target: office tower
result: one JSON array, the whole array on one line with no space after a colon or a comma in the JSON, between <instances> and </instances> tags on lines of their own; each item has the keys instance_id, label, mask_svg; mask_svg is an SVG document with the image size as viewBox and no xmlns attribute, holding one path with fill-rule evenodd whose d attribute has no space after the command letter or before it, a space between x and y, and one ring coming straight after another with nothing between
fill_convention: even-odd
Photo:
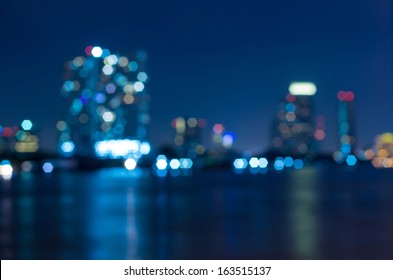
<instances>
[{"instance_id":1,"label":"office tower","mask_svg":"<svg viewBox=\"0 0 393 280\"><path fill-rule=\"evenodd\" d=\"M273 126L273 138L272 142L274 150L283 155L312 156L315 151L315 144L312 107L312 97L316 92L316 87L313 83L303 82L297 82L291 84L289 88L290 93L280 102L278 114Z\"/></svg>"},{"instance_id":2,"label":"office tower","mask_svg":"<svg viewBox=\"0 0 393 280\"><path fill-rule=\"evenodd\" d=\"M85 55L76 57L65 64L66 71L64 83L61 90L61 94L66 100L68 107L67 117L63 120L59 121L56 126L60 133L59 142L59 151L66 156L75 155L91 157L95 155L102 158L124 158L131 157L140 152L142 141L146 141L147 133L147 126L150 122L149 107L149 97L145 90L145 84L148 78L144 68L146 57L145 52L139 52L132 59L112 53L108 50L97 46L88 46L85 50ZM144 152L147 146L145 142Z\"/></svg>"},{"instance_id":3,"label":"office tower","mask_svg":"<svg viewBox=\"0 0 393 280\"><path fill-rule=\"evenodd\" d=\"M205 153L205 147L202 140L202 132L206 125L206 121L203 119L199 119L192 117L187 118L179 117L172 121L172 127L175 129L176 133L174 141L176 146L176 151L179 156L186 156L192 158L194 158Z\"/></svg>"},{"instance_id":4,"label":"office tower","mask_svg":"<svg viewBox=\"0 0 393 280\"><path fill-rule=\"evenodd\" d=\"M351 154L355 153L354 152L356 142L355 135L354 102L355 94L351 91L339 91L337 95L338 101L338 137L339 147L338 152L336 158L338 162L343 161Z\"/></svg>"}]
</instances>

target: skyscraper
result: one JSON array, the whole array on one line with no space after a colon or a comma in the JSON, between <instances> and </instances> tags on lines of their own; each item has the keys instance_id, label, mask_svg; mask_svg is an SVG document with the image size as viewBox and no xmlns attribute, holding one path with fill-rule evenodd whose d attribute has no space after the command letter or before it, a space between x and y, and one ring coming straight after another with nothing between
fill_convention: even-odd
<instances>
[{"instance_id":1,"label":"skyscraper","mask_svg":"<svg viewBox=\"0 0 393 280\"><path fill-rule=\"evenodd\" d=\"M355 146L356 142L355 135L355 129L354 102L355 94L351 91L339 91L337 95L338 101L338 141L339 145L338 149L338 153L335 154L335 159L339 162L343 162L349 155L354 153Z\"/></svg>"},{"instance_id":2,"label":"skyscraper","mask_svg":"<svg viewBox=\"0 0 393 280\"><path fill-rule=\"evenodd\" d=\"M66 118L57 123L57 128L60 132L59 143L59 150L64 155L96 156L104 158L130 157L139 152L141 145L141 141L146 141L147 131L147 126L150 121L149 108L149 97L145 91L145 83L148 77L144 69L146 57L145 52L140 52L132 59L112 53L108 50L97 46L88 46L85 50L85 55L76 57L71 61L65 63L66 70L64 83L61 90L61 94L67 101L68 109Z\"/></svg>"},{"instance_id":3,"label":"skyscraper","mask_svg":"<svg viewBox=\"0 0 393 280\"><path fill-rule=\"evenodd\" d=\"M315 143L313 122L312 101L312 97L316 92L316 87L313 83L303 82L297 82L291 84L289 88L290 93L285 98L279 105L279 111L274 124L273 133L273 138L272 142L274 150L284 155L309 156L315 152Z\"/></svg>"}]
</instances>

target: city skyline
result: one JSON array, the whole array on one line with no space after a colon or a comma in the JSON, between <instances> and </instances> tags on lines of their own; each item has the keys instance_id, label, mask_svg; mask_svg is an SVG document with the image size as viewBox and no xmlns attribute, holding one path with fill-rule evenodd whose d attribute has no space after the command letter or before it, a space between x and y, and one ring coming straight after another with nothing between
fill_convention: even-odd
<instances>
[{"instance_id":1,"label":"city skyline","mask_svg":"<svg viewBox=\"0 0 393 280\"><path fill-rule=\"evenodd\" d=\"M279 100L286 95L290 81L307 80L316 83L318 91L315 97L315 113L326 117L326 140L321 144L322 150L333 151L337 148L335 111L337 91L353 91L356 95L358 147L362 148L373 144L375 136L392 130L388 120L392 118L392 62L391 27L389 1L339 3L335 1L322 7L305 0L284 7L274 3L265 4L249 1L249 6L233 1L223 3L210 3L208 8L202 3L186 5L179 2L165 4L153 3L156 9L148 9L148 4L137 3L133 5L118 1L125 9L114 15L110 13L104 17L87 12L92 2L81 3L76 9L73 1L52 11L51 4L26 3L21 8L10 2L5 3L1 22L6 28L0 32L7 40L2 47L6 67L2 68L0 78L1 89L0 103L4 104L0 113L0 125L19 125L22 120L28 118L37 123L44 137L42 144L45 149L56 150L56 122L60 119L64 104L59 92L61 88L64 62L81 53L86 45L96 44L127 55L139 49L145 49L149 56L146 68L151 78L147 89L152 98L151 110L152 123L149 129L149 137L156 146L163 143L172 143L174 135L169 122L178 116L195 116L207 119L210 125L221 122L238 136L233 148L240 150L262 151L268 149L270 142L270 124L276 112ZM279 21L290 16L294 16L293 27L281 25ZM83 15L83 19L70 19L67 14ZM127 10L136 11L130 19L126 18ZM62 8L66 11L63 15L57 10Z\"/></svg>"}]
</instances>

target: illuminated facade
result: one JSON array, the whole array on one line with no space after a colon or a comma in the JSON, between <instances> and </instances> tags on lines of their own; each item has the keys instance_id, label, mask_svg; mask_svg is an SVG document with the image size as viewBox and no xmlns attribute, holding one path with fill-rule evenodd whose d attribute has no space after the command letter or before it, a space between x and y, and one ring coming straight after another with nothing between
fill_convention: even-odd
<instances>
[{"instance_id":1,"label":"illuminated facade","mask_svg":"<svg viewBox=\"0 0 393 280\"><path fill-rule=\"evenodd\" d=\"M64 83L61 90L61 95L67 100L68 110L66 118L58 122L56 126L60 134L58 145L59 151L66 156L77 155L90 157L95 155L102 158L124 158L131 157L136 153L140 153L140 148L145 153L148 148L146 140L147 134L147 126L150 122L149 107L149 97L145 90L145 84L149 78L144 69L146 58L145 52L139 52L132 59L112 53L108 50L95 46L88 46L85 50L85 55L76 57L71 61L66 62L65 66L66 70Z\"/></svg>"},{"instance_id":2,"label":"illuminated facade","mask_svg":"<svg viewBox=\"0 0 393 280\"><path fill-rule=\"evenodd\" d=\"M315 85L311 83L293 83L290 87L290 92L286 97L279 105L279 111L273 127L273 139L272 141L273 149L279 153L285 155L290 155L307 156L312 155L315 151L315 139L313 122L312 101L312 95L314 95L316 91Z\"/></svg>"},{"instance_id":3,"label":"illuminated facade","mask_svg":"<svg viewBox=\"0 0 393 280\"><path fill-rule=\"evenodd\" d=\"M344 162L349 155L354 154L355 146L356 142L355 135L355 129L354 102L355 94L351 91L339 91L337 95L338 101L338 140L339 146L338 150L334 155L335 160L338 162Z\"/></svg>"},{"instance_id":4,"label":"illuminated facade","mask_svg":"<svg viewBox=\"0 0 393 280\"><path fill-rule=\"evenodd\" d=\"M206 150L202 140L202 132L206 125L206 121L203 119L199 119L192 117L188 118L178 117L172 121L172 126L176 131L175 139L174 140L176 147L176 151L179 156L186 156L192 158L204 154Z\"/></svg>"}]
</instances>

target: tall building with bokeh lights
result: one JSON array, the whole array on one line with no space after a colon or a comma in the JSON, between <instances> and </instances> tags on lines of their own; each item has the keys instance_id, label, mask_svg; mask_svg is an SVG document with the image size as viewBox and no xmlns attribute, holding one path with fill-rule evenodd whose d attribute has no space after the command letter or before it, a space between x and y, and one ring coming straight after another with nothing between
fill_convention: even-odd
<instances>
[{"instance_id":1,"label":"tall building with bokeh lights","mask_svg":"<svg viewBox=\"0 0 393 280\"><path fill-rule=\"evenodd\" d=\"M150 121L149 108L149 96L144 88L149 76L145 72L146 53L141 51L131 58L125 57L98 46L87 46L84 55L78 56L72 60L65 63L64 83L61 89L61 94L67 102L67 110L65 118L57 122L57 128L59 132L58 148L61 154L65 156L79 155L89 157L96 156L100 158L128 158L133 157L137 158L151 150L147 140L147 127Z\"/></svg>"},{"instance_id":2,"label":"tall building with bokeh lights","mask_svg":"<svg viewBox=\"0 0 393 280\"><path fill-rule=\"evenodd\" d=\"M354 102L355 96L352 91L339 91L337 95L338 103L337 119L338 121L337 131L338 137L338 150L334 154L334 158L337 162L341 163L345 161L348 156L355 153L355 146L356 142L355 133L355 111Z\"/></svg>"},{"instance_id":3,"label":"tall building with bokeh lights","mask_svg":"<svg viewBox=\"0 0 393 280\"><path fill-rule=\"evenodd\" d=\"M277 117L274 123L272 145L275 151L283 155L312 156L315 152L315 140L313 118L312 97L316 92L316 87L313 83L307 82L294 82L289 86L289 91L284 100L280 103Z\"/></svg>"}]
</instances>

